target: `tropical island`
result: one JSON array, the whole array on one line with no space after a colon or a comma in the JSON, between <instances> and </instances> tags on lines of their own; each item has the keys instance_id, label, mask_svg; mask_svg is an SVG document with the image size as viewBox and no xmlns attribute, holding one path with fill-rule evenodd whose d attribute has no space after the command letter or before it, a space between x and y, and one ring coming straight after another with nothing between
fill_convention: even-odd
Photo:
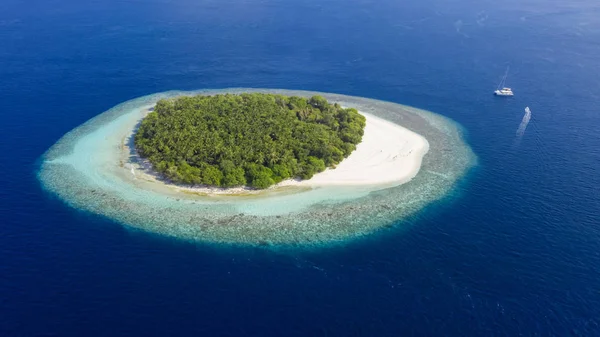
<instances>
[{"instance_id":1,"label":"tropical island","mask_svg":"<svg viewBox=\"0 0 600 337\"><path fill-rule=\"evenodd\" d=\"M355 108L343 108L337 103L331 104L322 96L316 95L309 98L265 93L243 93L239 94L228 94L185 96L159 100L154 109L142 121L134 137L135 147L140 156L148 160L156 171L175 183L221 187L247 186L258 189L263 189L291 178L306 180L328 168L333 168L352 153L363 137L366 120Z\"/></svg>"},{"instance_id":2,"label":"tropical island","mask_svg":"<svg viewBox=\"0 0 600 337\"><path fill-rule=\"evenodd\" d=\"M338 94L271 89L234 88L188 92L170 91L137 98L120 104L68 132L43 155L38 175L44 189L58 196L70 206L109 218L129 226L186 240L255 245L317 245L335 243L401 224L435 200L443 199L476 161L476 157L465 142L459 125L438 114L389 102ZM299 179L286 179L266 189L262 188L285 177L295 177Z\"/></svg>"}]
</instances>

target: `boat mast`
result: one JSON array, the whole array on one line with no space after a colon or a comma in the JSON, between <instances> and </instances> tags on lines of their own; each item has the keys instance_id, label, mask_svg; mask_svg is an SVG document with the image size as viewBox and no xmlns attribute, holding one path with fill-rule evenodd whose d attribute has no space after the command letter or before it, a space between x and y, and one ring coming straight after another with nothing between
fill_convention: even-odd
<instances>
[{"instance_id":1,"label":"boat mast","mask_svg":"<svg viewBox=\"0 0 600 337\"><path fill-rule=\"evenodd\" d=\"M505 73L499 85L498 90L499 90L505 87L505 84L509 69L509 66L507 66Z\"/></svg>"}]
</instances>

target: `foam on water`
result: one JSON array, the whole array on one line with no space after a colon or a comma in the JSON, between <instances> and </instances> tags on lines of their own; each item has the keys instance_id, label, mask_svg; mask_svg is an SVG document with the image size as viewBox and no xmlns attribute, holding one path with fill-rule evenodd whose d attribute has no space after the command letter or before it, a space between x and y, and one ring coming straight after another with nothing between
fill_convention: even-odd
<instances>
[{"instance_id":1,"label":"foam on water","mask_svg":"<svg viewBox=\"0 0 600 337\"><path fill-rule=\"evenodd\" d=\"M123 103L92 119L65 135L44 155L38 177L45 188L59 196L73 207L103 215L130 226L185 239L240 244L319 244L345 240L364 235L413 214L428 204L445 196L476 161L476 157L463 139L459 125L441 115L397 104L364 98L333 94L299 91L260 89L227 89L189 92L173 91L146 96ZM313 188L289 187L266 191L255 195L221 196L200 195L140 178L137 158L124 150L133 129L151 106L161 98L195 94L240 93L243 92L264 92L303 96L319 94L332 101L364 111L398 124L424 136L429 142L429 151L424 157L419 175L403 185L383 189L379 186L336 186Z\"/></svg>"}]
</instances>

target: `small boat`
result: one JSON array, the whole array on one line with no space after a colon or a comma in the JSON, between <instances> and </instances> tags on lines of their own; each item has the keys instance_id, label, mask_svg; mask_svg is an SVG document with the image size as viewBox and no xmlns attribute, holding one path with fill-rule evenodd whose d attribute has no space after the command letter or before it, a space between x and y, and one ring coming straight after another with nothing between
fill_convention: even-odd
<instances>
[{"instance_id":1,"label":"small boat","mask_svg":"<svg viewBox=\"0 0 600 337\"><path fill-rule=\"evenodd\" d=\"M514 94L511 89L505 86L506 79L508 74L509 67L507 67L505 74L502 79L499 85L498 86L497 90L494 91L494 95L499 96L513 96Z\"/></svg>"},{"instance_id":2,"label":"small boat","mask_svg":"<svg viewBox=\"0 0 600 337\"><path fill-rule=\"evenodd\" d=\"M494 94L497 96L513 96L514 94L510 88L505 87L494 91Z\"/></svg>"}]
</instances>

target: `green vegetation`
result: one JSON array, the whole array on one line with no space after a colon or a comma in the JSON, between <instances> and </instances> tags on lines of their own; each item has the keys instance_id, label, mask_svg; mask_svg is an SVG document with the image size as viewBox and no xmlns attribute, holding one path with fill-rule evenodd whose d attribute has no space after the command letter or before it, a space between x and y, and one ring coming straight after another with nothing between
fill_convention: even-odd
<instances>
[{"instance_id":1,"label":"green vegetation","mask_svg":"<svg viewBox=\"0 0 600 337\"><path fill-rule=\"evenodd\" d=\"M140 155L148 159L156 170L174 182L229 187L245 185L262 189L288 178L308 179L329 167L333 167L351 153L361 141L365 125L365 118L354 109L345 109L337 104L330 104L322 96L315 96L310 99L269 94L252 93L252 94L183 97L159 101L154 110L144 118L135 136L135 145Z\"/></svg>"}]
</instances>

